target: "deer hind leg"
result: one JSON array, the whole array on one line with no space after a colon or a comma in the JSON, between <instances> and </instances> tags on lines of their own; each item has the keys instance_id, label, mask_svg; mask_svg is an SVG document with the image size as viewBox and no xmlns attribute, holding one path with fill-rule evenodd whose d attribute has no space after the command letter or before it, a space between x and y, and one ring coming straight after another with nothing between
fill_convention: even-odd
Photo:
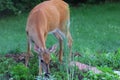
<instances>
[{"instance_id":1,"label":"deer hind leg","mask_svg":"<svg viewBox=\"0 0 120 80\"><path fill-rule=\"evenodd\" d=\"M69 61L71 61L72 53L72 48L71 50L72 46L72 40L73 42L72 37L69 29L70 27L70 20L68 19L69 20L65 23L66 31L63 31L65 34L67 38L67 42L69 49Z\"/></svg>"},{"instance_id":2,"label":"deer hind leg","mask_svg":"<svg viewBox=\"0 0 120 80\"><path fill-rule=\"evenodd\" d=\"M63 42L61 41L63 41L62 37L59 32L55 32L54 34L55 36L59 41L60 48L59 53L59 59L60 63L62 63L63 51Z\"/></svg>"},{"instance_id":3,"label":"deer hind leg","mask_svg":"<svg viewBox=\"0 0 120 80\"><path fill-rule=\"evenodd\" d=\"M68 45L68 46L71 50L72 44L72 40L73 42L71 35L69 31L67 33Z\"/></svg>"},{"instance_id":4,"label":"deer hind leg","mask_svg":"<svg viewBox=\"0 0 120 80\"><path fill-rule=\"evenodd\" d=\"M68 58L69 62L70 62L72 58L71 59L72 55L72 48L71 50L72 46L72 40L73 42L71 35L69 31L67 33L68 44L69 50L69 60Z\"/></svg>"},{"instance_id":5,"label":"deer hind leg","mask_svg":"<svg viewBox=\"0 0 120 80\"><path fill-rule=\"evenodd\" d=\"M69 27L70 29L70 19L68 19L66 23L66 30L67 28L66 32L67 30L66 34L68 42L68 46L71 50L72 44L72 40L73 42L72 37L70 31Z\"/></svg>"}]
</instances>

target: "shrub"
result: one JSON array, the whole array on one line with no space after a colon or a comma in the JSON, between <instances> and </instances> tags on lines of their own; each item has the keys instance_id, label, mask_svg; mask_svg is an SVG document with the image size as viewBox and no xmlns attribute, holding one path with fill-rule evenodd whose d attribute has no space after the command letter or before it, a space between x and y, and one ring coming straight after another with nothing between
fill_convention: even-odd
<instances>
[{"instance_id":1,"label":"shrub","mask_svg":"<svg viewBox=\"0 0 120 80\"><path fill-rule=\"evenodd\" d=\"M9 73L11 68L15 65L16 65L15 61L12 59L8 59L4 57L0 57L0 80L2 79L3 80L8 80L10 77L10 73Z\"/></svg>"},{"instance_id":2,"label":"shrub","mask_svg":"<svg viewBox=\"0 0 120 80\"><path fill-rule=\"evenodd\" d=\"M22 12L31 10L32 8L44 0L14 0L13 2L15 7L20 11Z\"/></svg>"},{"instance_id":3,"label":"shrub","mask_svg":"<svg viewBox=\"0 0 120 80\"><path fill-rule=\"evenodd\" d=\"M14 6L14 2L13 4L12 0L0 0L0 11L8 10L12 10L15 11L16 9Z\"/></svg>"},{"instance_id":4,"label":"shrub","mask_svg":"<svg viewBox=\"0 0 120 80\"><path fill-rule=\"evenodd\" d=\"M24 12L29 11L35 6L41 2L45 0L0 0L0 18L2 15L15 14L20 14ZM94 3L97 4L95 3L107 2L111 2L112 1L113 3L113 0L64 0L70 4L74 5L75 6L76 6L80 3ZM118 1L120 0L116 0L114 1Z\"/></svg>"},{"instance_id":5,"label":"shrub","mask_svg":"<svg viewBox=\"0 0 120 80\"><path fill-rule=\"evenodd\" d=\"M106 72L105 72L101 74L94 74L94 73L90 71L88 72L83 74L84 78L81 80L119 80L119 76L117 76L117 75Z\"/></svg>"},{"instance_id":6,"label":"shrub","mask_svg":"<svg viewBox=\"0 0 120 80\"><path fill-rule=\"evenodd\" d=\"M29 69L23 64L18 64L14 66L13 66L10 71L11 74L13 79L18 80L33 80L34 79L30 72L29 73Z\"/></svg>"},{"instance_id":7,"label":"shrub","mask_svg":"<svg viewBox=\"0 0 120 80\"><path fill-rule=\"evenodd\" d=\"M30 10L36 5L42 1L44 0L0 0L0 16L1 14L0 18L2 15L15 14L19 14L23 12L29 11Z\"/></svg>"},{"instance_id":8,"label":"shrub","mask_svg":"<svg viewBox=\"0 0 120 80\"><path fill-rule=\"evenodd\" d=\"M17 10L15 7L13 2L11 1L13 0L0 0L0 17L4 15L12 14L16 12Z\"/></svg>"},{"instance_id":9,"label":"shrub","mask_svg":"<svg viewBox=\"0 0 120 80\"><path fill-rule=\"evenodd\" d=\"M3 74L8 73L12 66L16 64L14 60L12 59L8 59L4 57L0 57L0 74Z\"/></svg>"}]
</instances>

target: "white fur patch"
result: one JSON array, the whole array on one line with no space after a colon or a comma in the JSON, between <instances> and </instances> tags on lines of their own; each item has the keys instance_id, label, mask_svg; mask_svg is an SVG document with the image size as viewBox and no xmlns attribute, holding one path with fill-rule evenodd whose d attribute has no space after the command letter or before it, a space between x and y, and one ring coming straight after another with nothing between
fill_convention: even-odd
<instances>
[{"instance_id":1,"label":"white fur patch","mask_svg":"<svg viewBox=\"0 0 120 80\"><path fill-rule=\"evenodd\" d=\"M68 20L67 23L67 27L69 30L70 24L70 20Z\"/></svg>"},{"instance_id":2,"label":"white fur patch","mask_svg":"<svg viewBox=\"0 0 120 80\"><path fill-rule=\"evenodd\" d=\"M57 28L56 29L48 33L51 34L58 32L63 38L65 38L65 34Z\"/></svg>"}]
</instances>

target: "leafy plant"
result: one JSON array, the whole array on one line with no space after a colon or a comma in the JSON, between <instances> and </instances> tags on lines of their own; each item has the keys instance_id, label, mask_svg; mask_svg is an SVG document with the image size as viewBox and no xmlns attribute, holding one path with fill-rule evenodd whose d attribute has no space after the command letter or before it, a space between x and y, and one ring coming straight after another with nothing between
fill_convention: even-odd
<instances>
[{"instance_id":1,"label":"leafy plant","mask_svg":"<svg viewBox=\"0 0 120 80\"><path fill-rule=\"evenodd\" d=\"M7 10L7 9L15 11L16 9L14 6L14 5L12 1L13 0L0 0L0 11Z\"/></svg>"},{"instance_id":2,"label":"leafy plant","mask_svg":"<svg viewBox=\"0 0 120 80\"><path fill-rule=\"evenodd\" d=\"M14 60L12 59L8 59L4 57L1 57L0 60L0 74L4 74L9 72L12 67L16 64Z\"/></svg>"},{"instance_id":3,"label":"leafy plant","mask_svg":"<svg viewBox=\"0 0 120 80\"><path fill-rule=\"evenodd\" d=\"M23 64L18 64L14 66L13 66L10 71L10 72L12 76L15 80L33 80L33 77L29 71L29 69Z\"/></svg>"},{"instance_id":4,"label":"leafy plant","mask_svg":"<svg viewBox=\"0 0 120 80\"><path fill-rule=\"evenodd\" d=\"M119 80L119 76L117 75L106 72L105 72L101 74L94 74L94 73L90 71L88 72L83 74L84 78L81 80Z\"/></svg>"}]
</instances>

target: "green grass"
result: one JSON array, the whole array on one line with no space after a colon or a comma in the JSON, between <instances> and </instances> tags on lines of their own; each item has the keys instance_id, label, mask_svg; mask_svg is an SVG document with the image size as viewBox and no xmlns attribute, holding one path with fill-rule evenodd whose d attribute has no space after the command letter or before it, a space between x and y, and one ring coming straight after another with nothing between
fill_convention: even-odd
<instances>
[{"instance_id":1,"label":"green grass","mask_svg":"<svg viewBox=\"0 0 120 80\"><path fill-rule=\"evenodd\" d=\"M120 3L117 4L113 4L99 5L90 6L92 5L83 5L84 7L77 8L72 8L71 13L71 30L73 37L74 42L73 45L73 50L83 52L87 50L91 51L91 53L94 52L112 51L114 51L120 47L120 26L120 15L119 17L120 11Z\"/></svg>"},{"instance_id":2,"label":"green grass","mask_svg":"<svg viewBox=\"0 0 120 80\"><path fill-rule=\"evenodd\" d=\"M82 77L83 75L85 79L83 80L88 80L88 78L91 80L98 80L98 79L102 80L106 79L107 80L114 80L111 78L115 78L115 80L117 80L115 75L110 71L113 70L119 70L120 64L120 15L120 3L114 3L110 4L90 5L81 5L81 7L72 7L70 8L71 12L71 24L70 29L73 39L73 44L72 51L73 53L78 52L82 55L79 57L75 57L74 60L77 61L101 68L103 68L101 70L105 73L101 75L94 75L94 74L90 72L83 74L82 72ZM28 14L26 13L27 14L22 14L18 16L13 16L2 18L0 20L0 54L4 54L12 52L13 53L26 52L26 47L27 47L25 27L26 27L26 22ZM64 48L65 52L64 58L65 64L61 65L56 61L56 57L53 57L53 63L50 65L52 66L51 71L52 75L61 80L62 79L66 80L66 79L70 78L68 73L68 69L67 58L68 58L67 53L69 53L67 49L68 48ZM30 71L30 73L32 78L36 78L38 71L37 65L38 65L36 57L34 57L30 62L30 69L25 68L26 72L25 74L24 72L24 76L29 74ZM57 41L53 35L49 35L47 39L47 46L49 47ZM19 69L17 75L16 73L16 68L18 68L22 67L24 71L24 66L20 64L19 66L19 63L17 67L16 65L12 67L9 68L15 68L15 69L12 69L13 72L15 76L19 77L19 73L21 69ZM5 69L5 72L8 67L6 64L9 64L9 60L7 63L1 58L2 61L0 65L1 65L5 64L5 66L0 69L0 75ZM56 66L57 68L53 67ZM9 72L9 71L10 70L6 71ZM80 72L76 73L79 74L79 73ZM73 71L75 70L74 68ZM113 76L115 77L110 77Z\"/></svg>"},{"instance_id":3,"label":"green grass","mask_svg":"<svg viewBox=\"0 0 120 80\"><path fill-rule=\"evenodd\" d=\"M6 52L12 51L18 48L22 49L20 50L25 50L26 48L26 41L25 28L27 16L25 15L22 15L18 16L13 16L6 18L4 18L0 19L0 53L4 54L2 53L8 53Z\"/></svg>"}]
</instances>

